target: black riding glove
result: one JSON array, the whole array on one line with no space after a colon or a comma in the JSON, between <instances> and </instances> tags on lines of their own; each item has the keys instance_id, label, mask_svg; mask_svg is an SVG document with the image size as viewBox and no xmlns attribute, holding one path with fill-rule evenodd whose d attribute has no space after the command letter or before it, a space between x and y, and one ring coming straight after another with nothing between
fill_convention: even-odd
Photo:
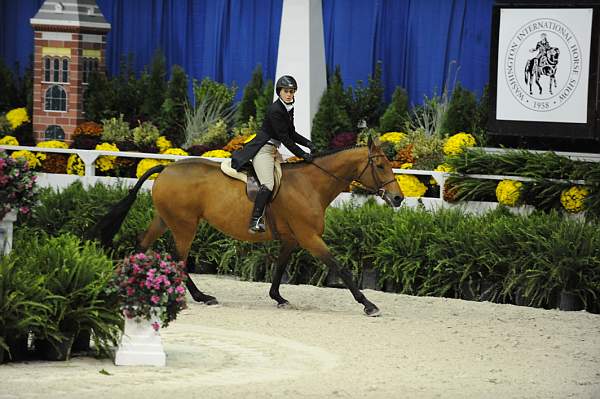
<instances>
[{"instance_id":1,"label":"black riding glove","mask_svg":"<svg viewBox=\"0 0 600 399\"><path fill-rule=\"evenodd\" d=\"M310 153L306 153L306 151L302 156L303 160L307 162L312 162L313 158L313 157Z\"/></svg>"}]
</instances>

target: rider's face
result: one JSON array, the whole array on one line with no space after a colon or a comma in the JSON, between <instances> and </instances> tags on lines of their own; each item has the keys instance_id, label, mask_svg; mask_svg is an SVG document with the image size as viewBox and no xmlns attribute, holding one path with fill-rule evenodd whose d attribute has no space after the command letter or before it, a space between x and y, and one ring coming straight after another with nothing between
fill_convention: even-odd
<instances>
[{"instance_id":1,"label":"rider's face","mask_svg":"<svg viewBox=\"0 0 600 399\"><path fill-rule=\"evenodd\" d=\"M284 88L280 90L280 95L284 102L288 103L292 103L294 101L294 97L296 90L291 88Z\"/></svg>"}]
</instances>

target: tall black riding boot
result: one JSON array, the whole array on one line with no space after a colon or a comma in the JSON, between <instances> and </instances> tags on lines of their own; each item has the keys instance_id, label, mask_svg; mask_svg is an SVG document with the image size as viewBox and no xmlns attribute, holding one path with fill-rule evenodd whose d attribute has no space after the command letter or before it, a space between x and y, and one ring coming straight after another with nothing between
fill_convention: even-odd
<instances>
[{"instance_id":1,"label":"tall black riding boot","mask_svg":"<svg viewBox=\"0 0 600 399\"><path fill-rule=\"evenodd\" d=\"M249 233L261 233L265 231L264 217L263 216L265 207L271 195L271 191L265 185L261 185L255 200L249 227Z\"/></svg>"}]
</instances>

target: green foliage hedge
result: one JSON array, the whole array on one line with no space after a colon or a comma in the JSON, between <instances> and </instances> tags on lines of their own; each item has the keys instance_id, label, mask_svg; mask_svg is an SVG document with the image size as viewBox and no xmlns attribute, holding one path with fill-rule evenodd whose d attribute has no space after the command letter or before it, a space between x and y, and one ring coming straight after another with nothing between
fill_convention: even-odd
<instances>
[{"instance_id":1,"label":"green foliage hedge","mask_svg":"<svg viewBox=\"0 0 600 399\"><path fill-rule=\"evenodd\" d=\"M555 307L558 296L563 290L578 295L588 310L598 312L600 288L600 230L597 223L570 220L555 212L537 212L529 216L515 216L502 209L480 216L468 215L456 210L442 210L435 212L402 208L398 210L368 202L363 207L349 206L328 209L324 238L339 261L350 270L358 282L368 270L377 273L379 286L398 293L473 299L484 299L504 303L518 302L533 306ZM41 204L33 210L32 216L18 227L46 231L50 234L72 233L79 236L114 203L126 194L126 189L111 189L98 184L87 191L76 184L61 192L46 189L40 194ZM202 224L192 245L191 257L196 264L223 273L234 274L250 280L269 281L279 250L279 243L253 244L230 239L206 224ZM140 193L116 239L116 246L111 256L118 260L134 249L138 234L146 229L152 219L153 211L149 193ZM290 262L285 280L294 283L327 284L327 267L303 250L297 250ZM155 244L154 249L174 253L173 239L167 234Z\"/></svg>"}]
</instances>

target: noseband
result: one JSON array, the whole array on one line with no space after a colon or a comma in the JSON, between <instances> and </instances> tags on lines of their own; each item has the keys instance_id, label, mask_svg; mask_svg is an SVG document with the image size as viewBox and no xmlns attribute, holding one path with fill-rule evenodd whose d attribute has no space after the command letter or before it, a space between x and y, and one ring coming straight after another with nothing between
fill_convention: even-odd
<instances>
[{"instance_id":1,"label":"noseband","mask_svg":"<svg viewBox=\"0 0 600 399\"><path fill-rule=\"evenodd\" d=\"M369 167L371 171L372 177L377 187L375 188L367 186L362 183L366 190L370 194L377 195L383 198L386 192L385 186L391 183L396 182L396 179L391 179L385 182L381 181L375 172L375 168L374 159L380 157L386 157L382 154L373 155L369 147L368 161L365 165L358 177L355 179L349 179L337 176L313 162L312 164L321 170L328 175L332 177L337 180L342 181L350 185L354 180L360 180Z\"/></svg>"}]
</instances>

